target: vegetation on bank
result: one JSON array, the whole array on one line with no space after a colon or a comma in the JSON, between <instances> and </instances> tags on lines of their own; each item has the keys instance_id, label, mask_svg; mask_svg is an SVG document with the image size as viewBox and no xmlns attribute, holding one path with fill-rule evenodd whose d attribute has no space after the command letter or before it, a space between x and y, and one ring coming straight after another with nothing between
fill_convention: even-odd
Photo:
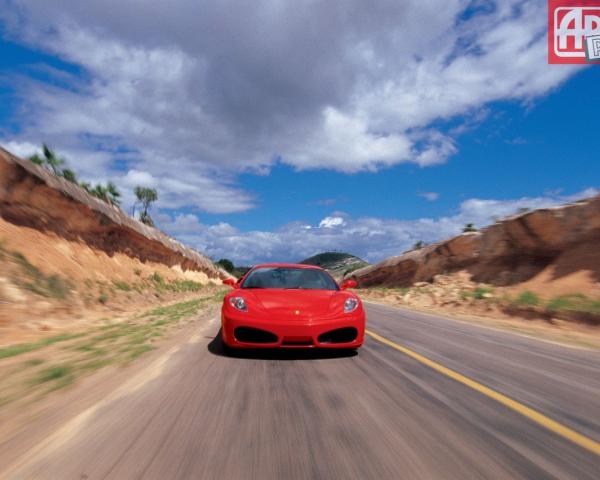
<instances>
[{"instance_id":1,"label":"vegetation on bank","mask_svg":"<svg viewBox=\"0 0 600 480\"><path fill-rule=\"evenodd\" d=\"M72 288L71 282L59 275L47 275L42 272L32 264L28 260L22 253L7 249L0 241L0 261L3 265L3 274L12 276L12 280L21 288L42 297L58 299L65 299L69 294Z\"/></svg>"},{"instance_id":2,"label":"vegetation on bank","mask_svg":"<svg viewBox=\"0 0 600 480\"><path fill-rule=\"evenodd\" d=\"M554 317L577 320L600 325L600 299L594 299L582 294L563 295L545 299L531 291L523 291L513 295L497 292L492 286L478 286L472 289L464 289L459 292L459 298L466 304L470 303L493 306L512 314L526 313L535 314L547 319ZM411 299L406 299L406 295L418 299L420 295L427 296L433 295L433 287L421 286L388 288L382 287L373 287L362 290L367 297L372 293L384 296L394 296L410 305ZM436 293L443 305L451 300L444 297L444 293Z\"/></svg>"},{"instance_id":3,"label":"vegetation on bank","mask_svg":"<svg viewBox=\"0 0 600 480\"><path fill-rule=\"evenodd\" d=\"M89 182L78 180L78 174L72 169L67 167L67 162L64 158L60 157L50 148L46 144L42 144L42 155L37 153L30 156L28 160L37 165L44 167L55 175L64 179L80 187L93 196L111 205L120 207L121 199L121 193L115 184L110 181L105 184L99 183L93 185ZM149 213L150 208L158 199L157 189L140 186L136 186L134 192L137 200L133 207L132 213L135 219L135 207L140 204L141 208L138 220L143 223L150 226L154 226L154 223Z\"/></svg>"},{"instance_id":4,"label":"vegetation on bank","mask_svg":"<svg viewBox=\"0 0 600 480\"><path fill-rule=\"evenodd\" d=\"M215 262L215 265L223 269L229 273L237 278L241 278L249 271L251 267L247 266L235 266L233 262L226 258L222 258Z\"/></svg>"},{"instance_id":5,"label":"vegetation on bank","mask_svg":"<svg viewBox=\"0 0 600 480\"><path fill-rule=\"evenodd\" d=\"M137 200L133 207L133 215L135 218L135 208L137 204L141 205L141 208L139 216L139 220L143 223L150 226L154 226L154 222L149 214L150 207L158 200L158 195L156 189L139 186L135 186L134 192Z\"/></svg>"},{"instance_id":6,"label":"vegetation on bank","mask_svg":"<svg viewBox=\"0 0 600 480\"><path fill-rule=\"evenodd\" d=\"M83 375L108 365L125 365L155 348L159 340L169 335L184 320L195 316L202 310L221 301L223 295L227 289L216 293L186 301L151 309L125 321L107 322L103 325L88 329L82 332L60 334L35 342L19 344L0 348L0 405L33 394L42 395L51 391L70 385ZM15 358L21 355L28 357L23 362ZM11 360L8 364L2 362Z\"/></svg>"},{"instance_id":7,"label":"vegetation on bank","mask_svg":"<svg viewBox=\"0 0 600 480\"><path fill-rule=\"evenodd\" d=\"M221 258L216 262L214 263L224 269L227 272L231 274L235 271L235 267L234 263L230 260L225 258Z\"/></svg>"},{"instance_id":8,"label":"vegetation on bank","mask_svg":"<svg viewBox=\"0 0 600 480\"><path fill-rule=\"evenodd\" d=\"M106 185L99 183L93 186L88 182L82 181L78 181L77 174L75 171L67 167L67 162L64 158L60 157L50 148L46 144L42 144L42 155L36 154L31 155L28 159L35 164L44 167L56 175L65 179L70 182L79 186L85 190L90 194L112 205L119 206L121 194L114 183L109 181Z\"/></svg>"},{"instance_id":9,"label":"vegetation on bank","mask_svg":"<svg viewBox=\"0 0 600 480\"><path fill-rule=\"evenodd\" d=\"M136 269L133 274L138 278L133 282L118 280L108 282L91 279L87 279L82 282L76 282L58 274L48 275L38 269L20 252L8 249L0 241L0 265L2 266L3 276L22 290L43 298L52 299L60 301L65 300L71 302L73 295L78 294L87 306L97 303L103 305L107 305L120 296L130 297L135 293L140 294L151 291L158 299L169 293L198 293L207 287L202 283L186 279L165 279L157 271L143 278L141 270Z\"/></svg>"}]
</instances>

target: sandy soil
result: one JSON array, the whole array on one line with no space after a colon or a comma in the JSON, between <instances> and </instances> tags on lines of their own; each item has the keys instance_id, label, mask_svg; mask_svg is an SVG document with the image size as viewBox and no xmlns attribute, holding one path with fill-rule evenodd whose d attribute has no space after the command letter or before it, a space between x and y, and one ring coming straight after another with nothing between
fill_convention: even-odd
<instances>
[{"instance_id":1,"label":"sandy soil","mask_svg":"<svg viewBox=\"0 0 600 480\"><path fill-rule=\"evenodd\" d=\"M411 288L369 288L356 290L360 297L365 301L403 307L418 311L445 315L461 320L497 328L510 330L559 342L596 349L600 349L600 325L573 320L566 312L548 312L545 307L551 299L569 292L577 292L581 284L576 281L584 274L579 272L570 278L571 291L567 289L564 282L559 289L540 290L544 293L537 296L540 305L532 306L519 304L519 296L524 292L535 292L533 285L541 288L547 276L524 286L500 288L473 282L468 272L458 272L457 274L436 276L433 283L420 282ZM589 278L582 280L589 286Z\"/></svg>"},{"instance_id":2,"label":"sandy soil","mask_svg":"<svg viewBox=\"0 0 600 480\"><path fill-rule=\"evenodd\" d=\"M583 294L593 297L600 298L600 244L585 243L567 250L562 254L549 266L530 279L514 287L514 291L530 290L545 297L574 294Z\"/></svg>"},{"instance_id":3,"label":"sandy soil","mask_svg":"<svg viewBox=\"0 0 600 480\"><path fill-rule=\"evenodd\" d=\"M93 325L93 321L84 329L53 337L57 341L36 345L29 351L13 350L9 356L1 356L6 350L0 350L0 438L7 438L11 434L25 427L42 426L61 413L72 414L81 406L104 397L121 383L128 379L128 385L136 384L135 373L156 359L156 353L163 355L173 347L194 339L193 332L210 320L215 323L218 319L219 295L205 293L190 300L166 305L122 318L107 319L102 325ZM82 385L91 388L91 394L82 396L80 391L72 387ZM151 379L145 370L143 382ZM100 396L98 390L99 384L103 386ZM143 356L145 361L135 361Z\"/></svg>"},{"instance_id":4,"label":"sandy soil","mask_svg":"<svg viewBox=\"0 0 600 480\"><path fill-rule=\"evenodd\" d=\"M202 272L184 271L178 266L171 267L155 262L142 262L123 253L108 254L81 242L67 240L55 234L12 224L0 218L0 345L33 340L88 325L108 317L113 318L153 306L184 299L197 294L200 289L216 284Z\"/></svg>"}]
</instances>

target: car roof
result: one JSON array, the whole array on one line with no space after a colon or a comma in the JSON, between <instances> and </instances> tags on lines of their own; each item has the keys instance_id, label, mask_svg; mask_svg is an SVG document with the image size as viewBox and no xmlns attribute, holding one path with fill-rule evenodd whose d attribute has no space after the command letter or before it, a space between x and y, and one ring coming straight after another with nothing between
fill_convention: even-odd
<instances>
[{"instance_id":1,"label":"car roof","mask_svg":"<svg viewBox=\"0 0 600 480\"><path fill-rule=\"evenodd\" d=\"M294 268L309 269L313 269L324 270L318 266L305 264L283 263L267 263L265 264L253 265L252 270L259 268L275 268L279 267L286 268Z\"/></svg>"}]
</instances>

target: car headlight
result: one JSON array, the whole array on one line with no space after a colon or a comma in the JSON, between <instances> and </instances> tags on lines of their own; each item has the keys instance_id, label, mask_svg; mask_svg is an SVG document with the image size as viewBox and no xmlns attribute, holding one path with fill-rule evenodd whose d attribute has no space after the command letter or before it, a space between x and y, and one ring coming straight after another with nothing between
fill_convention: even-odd
<instances>
[{"instance_id":1,"label":"car headlight","mask_svg":"<svg viewBox=\"0 0 600 480\"><path fill-rule=\"evenodd\" d=\"M242 297L239 297L235 296L237 297L230 297L229 301L232 306L238 310L245 312L248 310L247 305L245 301Z\"/></svg>"},{"instance_id":2,"label":"car headlight","mask_svg":"<svg viewBox=\"0 0 600 480\"><path fill-rule=\"evenodd\" d=\"M353 311L357 308L359 303L357 299L353 298L349 298L345 300L344 307L344 311L345 313L349 313Z\"/></svg>"}]
</instances>

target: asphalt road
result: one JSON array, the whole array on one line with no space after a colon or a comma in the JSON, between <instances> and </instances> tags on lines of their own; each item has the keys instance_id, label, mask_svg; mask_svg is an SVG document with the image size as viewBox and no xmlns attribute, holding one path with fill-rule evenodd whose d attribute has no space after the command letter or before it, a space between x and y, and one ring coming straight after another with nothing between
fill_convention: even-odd
<instances>
[{"instance_id":1,"label":"asphalt road","mask_svg":"<svg viewBox=\"0 0 600 480\"><path fill-rule=\"evenodd\" d=\"M160 357L155 356L144 371L124 385L99 395L98 402L64 423L32 448L24 448L0 469L1 478L82 479L345 479L473 479L477 478L592 479L600 478L600 456L482 393L369 336L359 355L345 356L315 352L252 353L234 359L223 356L218 336L218 321L212 321ZM438 317L375 305L368 305L368 329L508 397L594 442L600 442L600 355Z\"/></svg>"}]
</instances>

